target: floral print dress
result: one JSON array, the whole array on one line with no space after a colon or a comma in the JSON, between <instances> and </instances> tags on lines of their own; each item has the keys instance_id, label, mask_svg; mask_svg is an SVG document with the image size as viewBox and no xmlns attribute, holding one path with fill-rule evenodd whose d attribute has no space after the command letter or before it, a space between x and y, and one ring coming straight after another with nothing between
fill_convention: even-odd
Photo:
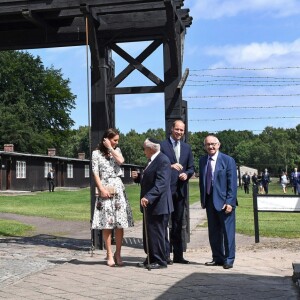
<instances>
[{"instance_id":1,"label":"floral print dress","mask_svg":"<svg viewBox=\"0 0 300 300\"><path fill-rule=\"evenodd\" d=\"M122 171L119 165L115 161L113 157L108 158L98 150L92 152L92 169L93 173L99 174L102 184L115 187L116 193L113 198L107 199L98 198L95 203L94 213L92 225L92 229L103 229L126 228L134 226L131 208L127 197L123 183L120 177ZM118 147L114 150L121 152L121 151ZM98 203L98 209L97 206L97 201Z\"/></svg>"}]
</instances>

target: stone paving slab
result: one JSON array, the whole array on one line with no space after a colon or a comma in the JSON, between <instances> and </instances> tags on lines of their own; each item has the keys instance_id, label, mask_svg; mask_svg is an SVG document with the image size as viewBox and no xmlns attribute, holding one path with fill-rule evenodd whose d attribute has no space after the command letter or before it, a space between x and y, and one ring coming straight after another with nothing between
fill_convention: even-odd
<instances>
[{"instance_id":1,"label":"stone paving slab","mask_svg":"<svg viewBox=\"0 0 300 300\"><path fill-rule=\"evenodd\" d=\"M22 239L13 238L0 240L0 299L22 300L49 299L139 299L149 300L156 299L162 300L167 299L229 299L299 299L299 291L292 279L293 263L298 260L299 251L294 249L273 247L272 240L263 239L260 245L254 244L254 238L237 235L237 255L235 264L233 269L225 270L221 267L208 267L203 264L211 259L210 249L208 245L207 229L196 225L205 222L205 215L198 205L191 208L191 242L184 257L192 263L188 265L174 264L165 269L150 271L136 267L137 262L143 261L145 257L142 247L142 223L137 223L135 227L125 231L125 245L122 251L125 267L107 267L105 259L105 251L96 249L91 256L90 248L89 229L83 237L70 238L40 236Z\"/></svg>"}]
</instances>

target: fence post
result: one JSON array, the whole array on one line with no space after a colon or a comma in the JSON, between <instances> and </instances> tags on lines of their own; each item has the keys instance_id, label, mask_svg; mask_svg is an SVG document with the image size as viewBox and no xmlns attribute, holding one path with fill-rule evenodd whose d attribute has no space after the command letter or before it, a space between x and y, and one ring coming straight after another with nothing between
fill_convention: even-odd
<instances>
[{"instance_id":1,"label":"fence post","mask_svg":"<svg viewBox=\"0 0 300 300\"><path fill-rule=\"evenodd\" d=\"M254 221L255 239L255 243L259 243L259 229L258 214L257 197L258 191L258 187L257 185L253 185L253 203Z\"/></svg>"}]
</instances>

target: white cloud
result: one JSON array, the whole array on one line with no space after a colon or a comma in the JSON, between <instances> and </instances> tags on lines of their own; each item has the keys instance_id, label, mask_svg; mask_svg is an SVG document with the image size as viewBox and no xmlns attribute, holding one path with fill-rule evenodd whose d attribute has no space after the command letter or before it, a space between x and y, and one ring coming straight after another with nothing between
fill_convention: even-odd
<instances>
[{"instance_id":1,"label":"white cloud","mask_svg":"<svg viewBox=\"0 0 300 300\"><path fill-rule=\"evenodd\" d=\"M194 19L218 19L224 17L231 17L236 16L243 13L265 13L273 15L275 17L287 17L292 15L296 15L300 14L300 1L296 0L225 0L194 0L189 2L186 6L190 5L191 12L190 13Z\"/></svg>"},{"instance_id":2,"label":"white cloud","mask_svg":"<svg viewBox=\"0 0 300 300\"><path fill-rule=\"evenodd\" d=\"M282 43L278 42L268 43L253 43L245 45L229 45L218 47L213 46L205 48L205 54L209 56L216 56L221 58L221 63L220 61L216 63L218 65L223 64L233 66L241 66L245 67L248 66L257 67L260 65L276 67L283 66L289 66L300 65L295 62L300 61L300 38L290 43Z\"/></svg>"}]
</instances>

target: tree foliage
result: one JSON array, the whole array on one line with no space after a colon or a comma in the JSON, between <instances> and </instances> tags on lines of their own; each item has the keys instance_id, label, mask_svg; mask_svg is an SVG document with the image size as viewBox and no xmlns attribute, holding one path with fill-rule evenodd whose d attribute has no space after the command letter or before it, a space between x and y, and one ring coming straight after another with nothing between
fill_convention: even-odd
<instances>
[{"instance_id":1,"label":"tree foliage","mask_svg":"<svg viewBox=\"0 0 300 300\"><path fill-rule=\"evenodd\" d=\"M63 140L62 146L60 150L60 154L61 156L72 157L78 157L78 153L85 153L85 158L88 159L90 158L90 154L91 152L90 148L89 135L89 127L87 126L80 126L77 130L75 129L71 130L70 133L69 137L64 142Z\"/></svg>"},{"instance_id":2,"label":"tree foliage","mask_svg":"<svg viewBox=\"0 0 300 300\"><path fill-rule=\"evenodd\" d=\"M280 174L283 170L291 171L295 167L300 167L300 152L299 154L300 141L299 137L300 131L300 124L294 129L287 129L268 127L260 134L256 135L249 131L243 131L225 130L218 133L217 135L221 143L221 151L234 157L238 165L244 165L263 171L266 167L272 174L276 175ZM144 140L148 137L154 137L160 140L165 139L165 133L162 128L157 130L150 130L140 134L133 130L125 135L121 133L120 144L126 163L144 165L146 162L142 148ZM200 157L206 153L203 147L204 138L207 136L208 132L199 132L191 133L190 131L187 137L188 142L191 146L194 157L196 172L198 172L198 161Z\"/></svg>"},{"instance_id":3,"label":"tree foliage","mask_svg":"<svg viewBox=\"0 0 300 300\"><path fill-rule=\"evenodd\" d=\"M0 56L0 142L2 145L6 143L13 143L17 151L45 154L48 148L53 147L59 150L63 141L69 137L70 129L75 123L70 117L71 110L75 105L75 97L71 92L69 86L69 80L63 79L61 71L53 68L45 68L42 63L40 57L34 58L30 53L19 51L1 51Z\"/></svg>"}]
</instances>

